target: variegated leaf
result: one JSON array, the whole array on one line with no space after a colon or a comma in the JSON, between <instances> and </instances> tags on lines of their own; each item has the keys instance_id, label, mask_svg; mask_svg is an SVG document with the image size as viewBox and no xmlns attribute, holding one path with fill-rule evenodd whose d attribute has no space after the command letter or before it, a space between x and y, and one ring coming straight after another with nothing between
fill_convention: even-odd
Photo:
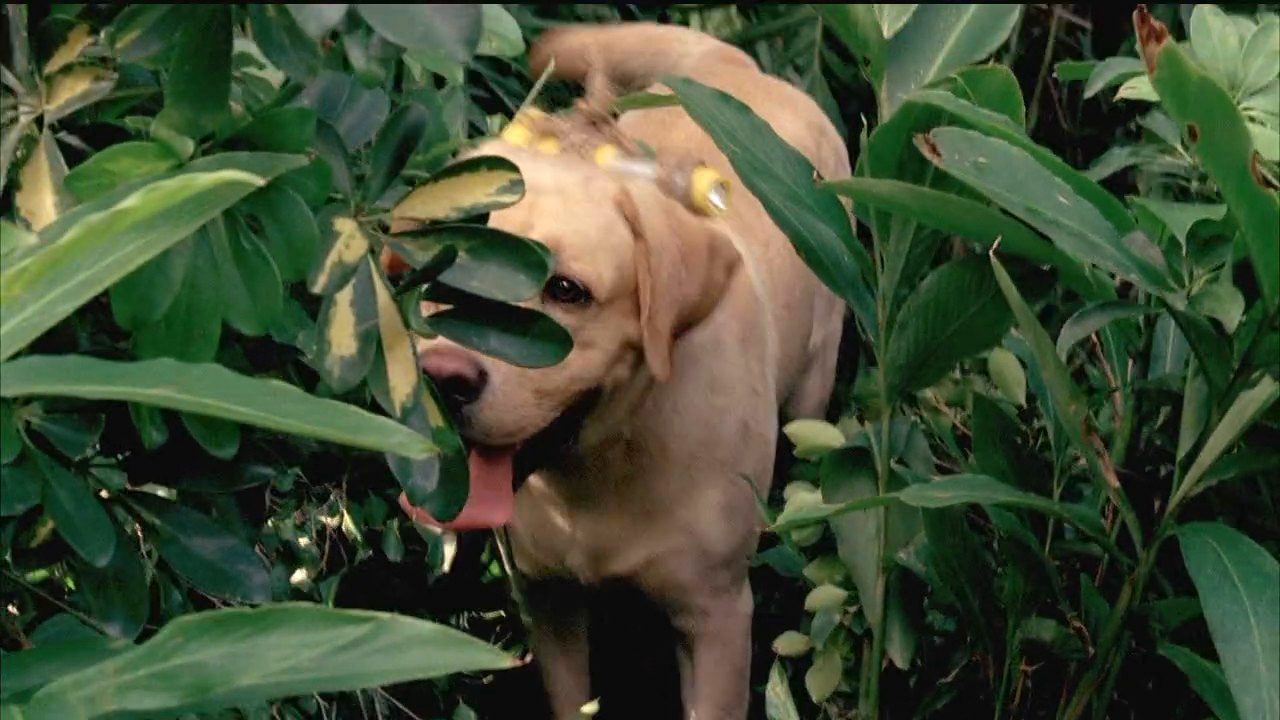
<instances>
[{"instance_id":1,"label":"variegated leaf","mask_svg":"<svg viewBox=\"0 0 1280 720\"><path fill-rule=\"evenodd\" d=\"M337 393L342 393L356 386L367 374L373 359L378 328L377 305L371 273L366 270L367 265L361 265L341 289L326 298L317 322L319 336L315 366L323 379Z\"/></svg>"},{"instance_id":2,"label":"variegated leaf","mask_svg":"<svg viewBox=\"0 0 1280 720\"><path fill-rule=\"evenodd\" d=\"M331 238L329 248L317 266L312 271L307 285L314 294L327 295L346 282L363 257L367 254L370 246L368 238L355 219L344 215L335 215L326 223L322 221L322 231L327 230ZM324 229L323 224L329 225Z\"/></svg>"},{"instance_id":3,"label":"variegated leaf","mask_svg":"<svg viewBox=\"0 0 1280 720\"><path fill-rule=\"evenodd\" d=\"M515 164L504 158L493 156L480 156L461 161L442 170L429 180L412 191L392 209L391 232L401 232L422 227L428 222L451 221L484 213L512 205L522 199L525 191L524 180Z\"/></svg>"},{"instance_id":4,"label":"variegated leaf","mask_svg":"<svg viewBox=\"0 0 1280 720\"><path fill-rule=\"evenodd\" d=\"M116 79L116 74L101 68L86 66L75 68L58 74L51 79L46 89L43 107L45 123L51 123L106 96L114 86Z\"/></svg>"},{"instance_id":5,"label":"variegated leaf","mask_svg":"<svg viewBox=\"0 0 1280 720\"><path fill-rule=\"evenodd\" d=\"M81 23L73 27L64 40L62 45L58 47L43 68L43 74L48 77L78 59L81 54L94 40L94 36L90 27L86 24Z\"/></svg>"},{"instance_id":6,"label":"variegated leaf","mask_svg":"<svg viewBox=\"0 0 1280 720\"><path fill-rule=\"evenodd\" d=\"M15 203L20 214L29 224L33 230L38 231L53 222L67 206L62 185L67 169L65 162L50 131L46 128L31 156L23 167L20 174L20 186L15 196Z\"/></svg>"},{"instance_id":7,"label":"variegated leaf","mask_svg":"<svg viewBox=\"0 0 1280 720\"><path fill-rule=\"evenodd\" d=\"M373 280L377 304L378 323L387 381L387 397L390 404L389 412L400 419L412 405L420 378L411 335L405 328L397 305L386 282L372 259L366 256L368 271Z\"/></svg>"}]
</instances>

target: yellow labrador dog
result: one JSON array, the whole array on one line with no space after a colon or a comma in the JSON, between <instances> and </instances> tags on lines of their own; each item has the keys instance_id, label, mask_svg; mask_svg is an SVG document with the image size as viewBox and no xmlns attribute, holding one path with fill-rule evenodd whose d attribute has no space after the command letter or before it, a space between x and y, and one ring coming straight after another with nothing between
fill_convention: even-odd
<instances>
[{"instance_id":1,"label":"yellow labrador dog","mask_svg":"<svg viewBox=\"0 0 1280 720\"><path fill-rule=\"evenodd\" d=\"M667 613L680 639L677 650L685 717L701 720L743 719L748 705L752 600L747 571L761 528L754 492L769 492L780 412L789 417L821 416L831 390L842 323L842 304L814 277L708 137L678 106L631 111L618 119L617 130L657 151L698 157L730 181L733 191L729 211L714 219L693 213L651 181L620 177L573 153L546 154L495 141L474 152L506 156L520 167L528 189L522 202L490 215L489 225L542 241L555 253L556 271L540 298L526 304L548 313L572 333L575 347L563 363L546 369L517 368L436 337L419 347L421 365L453 404L471 451L472 496L451 529L507 525L515 565L524 579L535 652L556 718L573 718L591 698L583 588L618 579L637 587ZM684 75L732 94L749 105L827 178L850 175L845 144L816 104L801 91L762 72L745 53L703 34L673 25L624 24L562 27L543 36L531 52L535 74L554 58L556 75L579 82L600 71L619 89L643 89L664 73ZM572 425L572 443L556 445L544 439ZM513 495L513 475L534 471ZM423 511L406 506L419 522L434 523Z\"/></svg>"}]
</instances>

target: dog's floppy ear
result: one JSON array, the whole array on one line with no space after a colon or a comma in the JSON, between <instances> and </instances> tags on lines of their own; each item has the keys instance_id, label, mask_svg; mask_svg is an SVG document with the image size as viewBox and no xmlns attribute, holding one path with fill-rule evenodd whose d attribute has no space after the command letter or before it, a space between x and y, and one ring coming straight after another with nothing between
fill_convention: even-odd
<instances>
[{"instance_id":1,"label":"dog's floppy ear","mask_svg":"<svg viewBox=\"0 0 1280 720\"><path fill-rule=\"evenodd\" d=\"M695 215L648 183L632 183L618 194L616 201L636 240L635 254L643 350L646 362L656 379L663 382L670 377L674 341L682 333L705 319L720 301L742 259L731 241L708 220Z\"/></svg>"}]
</instances>

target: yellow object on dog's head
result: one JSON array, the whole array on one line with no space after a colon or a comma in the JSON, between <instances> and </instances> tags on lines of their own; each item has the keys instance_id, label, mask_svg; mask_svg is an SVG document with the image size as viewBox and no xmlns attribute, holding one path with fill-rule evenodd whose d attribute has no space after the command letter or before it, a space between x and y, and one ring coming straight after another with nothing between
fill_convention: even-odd
<instances>
[{"instance_id":1,"label":"yellow object on dog's head","mask_svg":"<svg viewBox=\"0 0 1280 720\"><path fill-rule=\"evenodd\" d=\"M728 206L729 183L715 170L707 166L699 166L692 171L689 184L689 202L700 212L709 216L716 216L726 211Z\"/></svg>"}]
</instances>

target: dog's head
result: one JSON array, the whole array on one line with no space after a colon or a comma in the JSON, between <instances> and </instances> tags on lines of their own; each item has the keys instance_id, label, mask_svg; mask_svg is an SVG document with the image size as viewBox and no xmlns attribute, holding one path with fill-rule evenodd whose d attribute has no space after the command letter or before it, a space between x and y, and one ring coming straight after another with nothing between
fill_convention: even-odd
<instances>
[{"instance_id":1,"label":"dog's head","mask_svg":"<svg viewBox=\"0 0 1280 720\"><path fill-rule=\"evenodd\" d=\"M444 338L420 339L418 350L421 365L452 406L461 432L473 449L473 494L477 471L476 450L491 459L510 453L546 429L589 394L607 399L624 395L638 384L667 380L673 372L673 346L679 335L704 320L718 304L741 260L736 248L714 222L694 214L664 194L653 182L621 179L573 156L545 156L496 143L478 149L475 154L501 154L517 164L525 177L526 195L517 205L490 214L489 226L540 241L554 253L554 272L540 295L521 304L552 316L573 336L573 349L559 365L538 369L522 368L472 351Z\"/></svg>"}]
</instances>

